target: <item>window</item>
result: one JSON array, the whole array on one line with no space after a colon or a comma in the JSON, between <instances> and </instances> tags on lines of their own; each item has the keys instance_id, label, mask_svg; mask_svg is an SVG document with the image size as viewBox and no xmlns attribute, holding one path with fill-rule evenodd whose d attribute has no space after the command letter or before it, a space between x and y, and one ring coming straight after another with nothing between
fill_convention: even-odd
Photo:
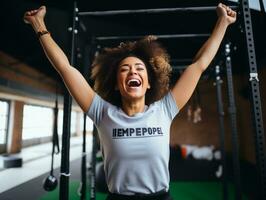
<instances>
[{"instance_id":1,"label":"window","mask_svg":"<svg viewBox=\"0 0 266 200\"><path fill-rule=\"evenodd\" d=\"M86 118L86 131L93 131L93 122L87 115ZM83 114L81 118L80 116L80 127L81 131L83 131L83 127L84 121Z\"/></svg>"},{"instance_id":2,"label":"window","mask_svg":"<svg viewBox=\"0 0 266 200\"><path fill-rule=\"evenodd\" d=\"M6 144L7 131L8 123L9 107L9 103L6 101L4 101L0 100L0 144Z\"/></svg>"},{"instance_id":3,"label":"window","mask_svg":"<svg viewBox=\"0 0 266 200\"><path fill-rule=\"evenodd\" d=\"M71 113L71 134L72 134L76 133L77 129L77 112L73 111Z\"/></svg>"},{"instance_id":4,"label":"window","mask_svg":"<svg viewBox=\"0 0 266 200\"><path fill-rule=\"evenodd\" d=\"M23 140L28 139L52 136L53 124L53 110L54 109L45 107L29 105L25 105L24 107L23 116L23 121L22 138Z\"/></svg>"},{"instance_id":5,"label":"window","mask_svg":"<svg viewBox=\"0 0 266 200\"><path fill-rule=\"evenodd\" d=\"M71 111L71 122L70 129L71 135L76 133L77 129L77 112L75 111ZM63 131L63 110L61 109L59 109L58 116L58 134L61 135L62 135Z\"/></svg>"}]
</instances>

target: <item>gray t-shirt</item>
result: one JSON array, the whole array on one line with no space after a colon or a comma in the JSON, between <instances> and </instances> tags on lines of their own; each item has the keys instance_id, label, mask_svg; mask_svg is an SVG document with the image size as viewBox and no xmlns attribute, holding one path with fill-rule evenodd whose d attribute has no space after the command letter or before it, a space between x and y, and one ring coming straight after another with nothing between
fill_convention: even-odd
<instances>
[{"instance_id":1,"label":"gray t-shirt","mask_svg":"<svg viewBox=\"0 0 266 200\"><path fill-rule=\"evenodd\" d=\"M148 194L157 192L163 190L168 191L169 185L169 173L168 169L169 157L169 140L170 126L173 119L178 112L178 109L174 99L170 92L165 97L147 107L143 113L138 113L133 116L129 116L124 113L122 109L109 103L96 94L90 107L87 113L89 117L93 120L98 130L103 156L106 179L109 191L113 193L117 193L127 195L132 195L137 193Z\"/></svg>"}]
</instances>

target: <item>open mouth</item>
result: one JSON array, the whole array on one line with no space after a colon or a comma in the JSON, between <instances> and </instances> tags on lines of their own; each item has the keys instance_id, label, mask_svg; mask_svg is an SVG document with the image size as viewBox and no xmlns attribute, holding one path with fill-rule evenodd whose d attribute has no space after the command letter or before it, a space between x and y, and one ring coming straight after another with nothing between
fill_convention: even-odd
<instances>
[{"instance_id":1,"label":"open mouth","mask_svg":"<svg viewBox=\"0 0 266 200\"><path fill-rule=\"evenodd\" d=\"M131 79L127 81L127 86L130 87L139 87L141 85L141 81L137 79Z\"/></svg>"}]
</instances>

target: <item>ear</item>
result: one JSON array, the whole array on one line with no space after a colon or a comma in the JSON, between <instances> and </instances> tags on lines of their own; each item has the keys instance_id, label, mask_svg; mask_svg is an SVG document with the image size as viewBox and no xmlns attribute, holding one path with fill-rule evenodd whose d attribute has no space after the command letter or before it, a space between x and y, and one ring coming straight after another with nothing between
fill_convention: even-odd
<instances>
[{"instance_id":1,"label":"ear","mask_svg":"<svg viewBox=\"0 0 266 200\"><path fill-rule=\"evenodd\" d=\"M151 87L149 82L148 85L147 89L150 89Z\"/></svg>"}]
</instances>

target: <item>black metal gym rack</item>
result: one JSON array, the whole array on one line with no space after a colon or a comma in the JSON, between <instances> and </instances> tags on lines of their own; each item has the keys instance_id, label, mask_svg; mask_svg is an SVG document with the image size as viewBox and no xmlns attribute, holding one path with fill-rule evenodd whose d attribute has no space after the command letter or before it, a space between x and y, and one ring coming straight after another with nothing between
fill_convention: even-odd
<instances>
[{"instance_id":1,"label":"black metal gym rack","mask_svg":"<svg viewBox=\"0 0 266 200\"><path fill-rule=\"evenodd\" d=\"M228 198L228 186L227 181L228 183L227 176L227 167L226 158L225 143L225 139L224 120L224 110L223 106L222 89L222 84L223 82L221 78L221 68L220 64L217 64L215 67L215 80L214 84L216 87L217 104L217 108L219 116L219 131L220 147L221 151L222 169L222 177L221 175L222 182L223 200L227 200Z\"/></svg>"},{"instance_id":2,"label":"black metal gym rack","mask_svg":"<svg viewBox=\"0 0 266 200\"><path fill-rule=\"evenodd\" d=\"M259 187L259 199L266 200L266 158L265 139L263 122L261 104L259 85L259 79L257 70L257 66L255 50L253 33L251 17L248 0L240 0L241 16L241 20L244 27L247 51L247 55L248 61L247 59L249 70L249 78L251 94L251 98L253 115L253 125L255 130L254 132L256 152L256 165L258 169L258 176L260 180Z\"/></svg>"},{"instance_id":3,"label":"black metal gym rack","mask_svg":"<svg viewBox=\"0 0 266 200\"><path fill-rule=\"evenodd\" d=\"M238 135L237 128L236 111L235 100L234 96L233 81L232 70L231 57L230 55L231 51L230 47L230 43L229 42L225 44L225 54L224 52L225 58L225 63L226 71L227 83L228 101L229 103L228 112L230 116L231 137L232 139L232 147L233 167L233 171L235 188L236 192L235 193L235 199L240 200L242 199L241 191L241 180L240 169L239 152L239 148Z\"/></svg>"},{"instance_id":4,"label":"black metal gym rack","mask_svg":"<svg viewBox=\"0 0 266 200\"><path fill-rule=\"evenodd\" d=\"M68 200L69 198L69 178L70 174L69 169L69 159L70 139L70 135L71 113L72 99L66 88L64 90L64 102L63 123L62 147L61 156L61 162L60 177L59 198L61 200ZM73 12L73 13L71 17L72 24L70 29L69 27L69 30L71 34L71 44L70 59L70 63L73 67L74 66L75 62L75 45L77 37L77 21L78 23L77 16L78 10L76 1L75 3L74 1Z\"/></svg>"},{"instance_id":5,"label":"black metal gym rack","mask_svg":"<svg viewBox=\"0 0 266 200\"><path fill-rule=\"evenodd\" d=\"M255 54L251 17L248 2L248 0L240 0L240 16L244 26L246 39L248 61L250 73L250 81L252 96L252 107L255 132L256 154L256 158L258 170L258 176L260 179L260 200L266 200L266 185L265 144L260 95L259 90L259 82ZM71 28L70 28L72 40L71 41L71 65L74 65L75 51L75 43L77 36L77 24L79 16L92 16L115 15L120 15L144 13L148 14L157 13L186 12L196 12L207 11L216 9L216 7L198 7L176 8L149 9L105 11L83 12L79 12L77 6L77 2L74 1L72 20ZM64 200L69 199L68 195L69 191L69 153L70 131L71 100L72 99L65 88L64 103L63 130L62 153L61 165L60 188L59 187L60 195L60 200ZM241 199L240 172L238 159L238 154L237 133L236 135L232 135L233 143L237 144L235 147L234 170L236 181L235 179L236 193L235 197L237 200ZM231 122L232 133L236 132L236 117L234 101L232 98L233 90L229 95L229 99L233 100L229 106L229 111L231 115L232 123ZM91 192L91 199L95 199L95 167L91 179L91 185L93 189ZM97 38L98 40L119 39L120 36L105 36L107 37ZM162 38L170 38L175 36L166 35ZM95 160L92 156L92 164L95 165ZM228 75L229 79L228 84L233 81ZM197 34L192 34L191 37L197 37ZM203 35L198 35L199 37L203 37ZM94 149L92 153L96 153ZM94 140L93 144L96 145ZM239 7L233 7L234 9ZM177 34L176 37L180 37ZM121 38L125 36L121 36Z\"/></svg>"}]
</instances>

